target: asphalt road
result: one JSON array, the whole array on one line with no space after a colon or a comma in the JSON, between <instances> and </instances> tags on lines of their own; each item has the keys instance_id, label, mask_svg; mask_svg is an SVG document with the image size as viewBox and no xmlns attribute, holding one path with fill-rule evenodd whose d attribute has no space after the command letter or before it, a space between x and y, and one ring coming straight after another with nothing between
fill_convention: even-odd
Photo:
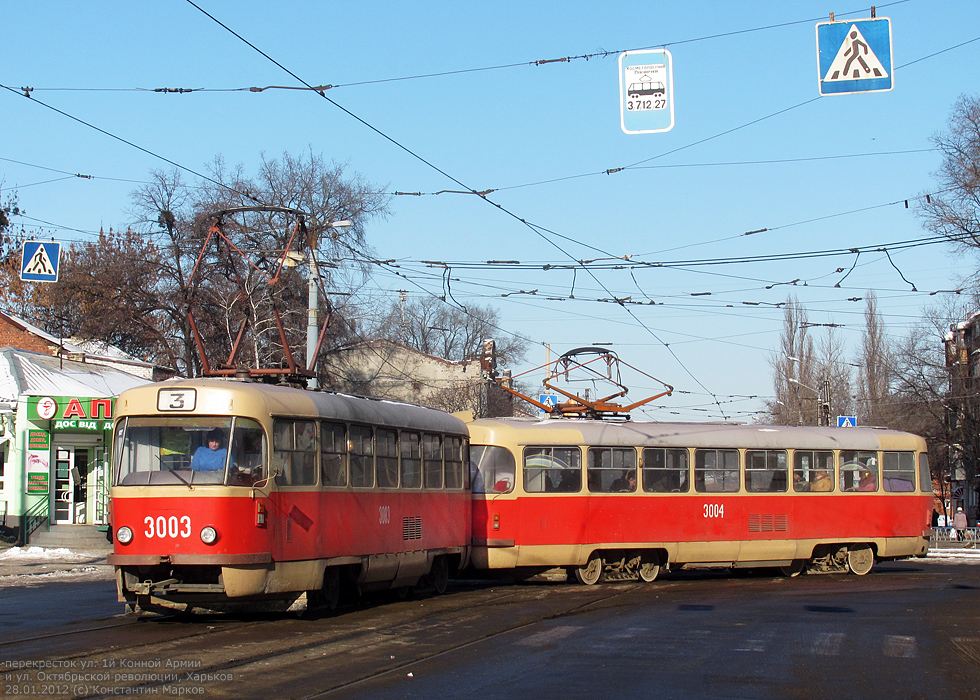
<instances>
[{"instance_id":1,"label":"asphalt road","mask_svg":"<svg viewBox=\"0 0 980 700\"><path fill-rule=\"evenodd\" d=\"M260 616L141 620L110 618L79 631L0 644L0 667L5 683L35 697L111 697L133 688L159 695L218 698L555 698L850 698L977 698L980 678L980 565L932 559L877 565L870 576L808 575L792 579L769 576L733 576L726 572L682 572L651 584L619 583L589 587L552 582L509 585L457 581L445 596L401 601L377 599L330 614L306 619ZM42 687L43 664L58 664L65 675L64 687Z\"/></svg>"}]
</instances>

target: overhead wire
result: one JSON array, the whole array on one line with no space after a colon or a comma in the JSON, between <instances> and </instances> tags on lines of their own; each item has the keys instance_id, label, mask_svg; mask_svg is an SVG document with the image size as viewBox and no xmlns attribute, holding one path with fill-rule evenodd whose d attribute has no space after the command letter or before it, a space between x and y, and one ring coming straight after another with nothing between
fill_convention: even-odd
<instances>
[{"instance_id":1,"label":"overhead wire","mask_svg":"<svg viewBox=\"0 0 980 700\"><path fill-rule=\"evenodd\" d=\"M429 167L470 192L476 191L417 153L330 98L322 91L317 91L318 95L401 150L407 153ZM311 85L249 41L191 0L185 1L203 14L299 82L312 89ZM490 199L485 195L480 195L482 199L505 214L522 223L548 243L573 260L575 258L546 236L534 225ZM651 330L629 309L623 306L627 313L632 317L668 350L682 369L700 386L708 391L701 381L671 348ZM593 274L596 283L602 284Z\"/></svg>"},{"instance_id":2,"label":"overhead wire","mask_svg":"<svg viewBox=\"0 0 980 700\"><path fill-rule=\"evenodd\" d=\"M550 233L554 235L561 235L554 232L548 231L549 230L542 227L540 227L542 231L547 231ZM188 169L184 168L182 169L184 169L195 174L196 175L200 176L200 174ZM575 241L574 240L567 237L563 237L567 240L569 240L573 242L577 243L579 242ZM533 228L534 228L534 225L532 224L527 224L527 222L523 222L522 220L522 223L525 223ZM227 187L222 183L216 183L223 187ZM453 180L462 186L465 187L465 185L463 185L457 181ZM152 152L147 151L146 152L151 154L152 155L157 155L155 154L150 153ZM599 251L599 249L594 249L600 252L606 252L604 251ZM136 146L133 144L129 144L134 146L138 148L140 147ZM498 206L498 208L500 208L498 205L494 204L494 206ZM640 161L641 163L647 161ZM885 252L887 256L887 249ZM177 165L169 161L168 161L175 165ZM971 43L969 42L964 42L967 43ZM146 150L144 149L139 149L142 150ZM649 160L653 160L651 159L646 159ZM106 133L108 132L104 132L102 133ZM725 133L729 133L731 132L727 132ZM166 159L164 158L164 160L168 160ZM176 167L180 167L182 166L178 166ZM207 179L209 178L205 178L203 179ZM342 106L341 109L343 109ZM451 176L450 179L452 179ZM559 250L561 250L560 247ZM596 280L597 282L599 281L597 280ZM941 53L943 52L938 52ZM932 54L935 55L937 54ZM71 115L66 115L69 116ZM96 128L98 127L93 127ZM128 143L130 142L125 142ZM610 295L613 296L615 295ZM659 342L659 337L658 340ZM192 2L191 4L193 4ZM206 12L205 14L207 14ZM247 41L246 43L248 43ZM56 111L58 111L57 109ZM85 123L84 121L83 123ZM122 140L121 138L120 140ZM440 172L442 172L441 170ZM443 174L445 174L444 172ZM214 182L213 180L212 182ZM563 250L562 252L564 252ZM438 168L437 169L438 171ZM666 347L666 344L665 345Z\"/></svg>"},{"instance_id":3,"label":"overhead wire","mask_svg":"<svg viewBox=\"0 0 980 700\"><path fill-rule=\"evenodd\" d=\"M11 87L0 84L0 88L7 90L16 95L22 96L34 103L96 131L108 137L140 151L152 157L163 161L181 170L191 174L203 180L219 186L227 190L236 192L250 201L260 203L255 197L248 193L239 191L206 175L157 153L73 115L21 92Z\"/></svg>"},{"instance_id":4,"label":"overhead wire","mask_svg":"<svg viewBox=\"0 0 980 700\"><path fill-rule=\"evenodd\" d=\"M451 69L397 77L372 79L345 83L313 85L307 84L289 86L273 85L261 87L253 86L229 88L142 87L132 88L98 88L42 87L21 88L26 91L130 92L149 92L159 94L188 94L196 92L243 92L258 93L270 90L302 90L320 92L333 89L419 80L509 69L547 66L575 61L610 57L625 53L664 47L677 46L788 27L820 21L824 17L815 17L717 33L698 37L663 42L639 47L591 52L551 58L526 60L472 68ZM881 9L910 2L912 0L897 0L876 6ZM838 17L846 17L867 11L862 8L857 10L834 13Z\"/></svg>"}]
</instances>

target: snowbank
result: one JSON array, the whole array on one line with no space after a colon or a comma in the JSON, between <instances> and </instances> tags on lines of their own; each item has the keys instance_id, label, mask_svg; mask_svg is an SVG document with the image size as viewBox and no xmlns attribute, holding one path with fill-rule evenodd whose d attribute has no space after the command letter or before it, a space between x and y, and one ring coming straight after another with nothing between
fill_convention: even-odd
<instances>
[{"instance_id":1,"label":"snowbank","mask_svg":"<svg viewBox=\"0 0 980 700\"><path fill-rule=\"evenodd\" d=\"M46 548L34 546L24 548L14 546L0 553L0 562L7 561L21 561L25 560L38 561L77 561L91 559L97 555L74 552L67 548Z\"/></svg>"}]
</instances>

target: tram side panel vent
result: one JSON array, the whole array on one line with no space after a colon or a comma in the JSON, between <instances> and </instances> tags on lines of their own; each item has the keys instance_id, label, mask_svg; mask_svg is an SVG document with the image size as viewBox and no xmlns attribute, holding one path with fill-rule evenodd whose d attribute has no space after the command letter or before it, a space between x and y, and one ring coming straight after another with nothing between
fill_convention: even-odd
<instances>
[{"instance_id":1,"label":"tram side panel vent","mask_svg":"<svg viewBox=\"0 0 980 700\"><path fill-rule=\"evenodd\" d=\"M782 532L787 530L787 516L784 514L751 514L749 517L749 532L771 532L778 531Z\"/></svg>"},{"instance_id":2,"label":"tram side panel vent","mask_svg":"<svg viewBox=\"0 0 980 700\"><path fill-rule=\"evenodd\" d=\"M403 518L403 540L418 540L422 539L422 520L420 516L412 516Z\"/></svg>"}]
</instances>

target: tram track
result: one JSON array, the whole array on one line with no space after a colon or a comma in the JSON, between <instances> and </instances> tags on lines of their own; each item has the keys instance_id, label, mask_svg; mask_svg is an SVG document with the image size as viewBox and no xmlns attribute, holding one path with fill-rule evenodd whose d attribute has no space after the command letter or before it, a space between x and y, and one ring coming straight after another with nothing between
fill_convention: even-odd
<instances>
[{"instance_id":1,"label":"tram track","mask_svg":"<svg viewBox=\"0 0 980 700\"><path fill-rule=\"evenodd\" d=\"M556 582L498 586L483 582L456 582L448 595L401 600L378 597L338 611L304 618L227 616L127 618L60 632L42 633L0 644L5 659L59 659L76 667L105 670L110 685L93 686L90 692L72 692L72 697L99 698L127 694L174 695L163 686L199 689L209 698L283 697L312 699L355 696L379 679L417 676L427 662L452 667L452 652L462 652L516 633L520 639L548 635L559 629L589 625L587 621L575 622L574 617L604 608L637 605L636 595L669 596L673 605L687 606L701 601L709 587L716 603L751 588L766 587L772 595L851 595L870 579L783 579L774 591L767 578L719 580L703 575L663 580L653 584L623 581L591 586L564 585ZM905 589L908 583L884 580L884 588ZM39 697L65 697L55 694L30 693ZM537 626L542 625L541 635L534 635Z\"/></svg>"},{"instance_id":2,"label":"tram track","mask_svg":"<svg viewBox=\"0 0 980 700\"><path fill-rule=\"evenodd\" d=\"M499 630L456 646L416 658L406 662L316 693L304 696L302 700L315 700L326 697L332 694L354 688L364 683L395 673L405 672L424 663L524 629L549 621L566 617L577 614L599 603L604 603L632 592L643 584L628 584L628 589L620 590L582 604L574 608L569 609L544 618L533 620Z\"/></svg>"},{"instance_id":3,"label":"tram track","mask_svg":"<svg viewBox=\"0 0 980 700\"><path fill-rule=\"evenodd\" d=\"M87 627L80 629L66 630L35 635L35 636L13 639L5 641L0 641L0 647L5 654L9 654L11 650L18 646L58 638L63 638L121 627L127 626L138 623L138 620L137 619L127 620L114 621L110 623Z\"/></svg>"},{"instance_id":4,"label":"tram track","mask_svg":"<svg viewBox=\"0 0 980 700\"><path fill-rule=\"evenodd\" d=\"M70 642L62 659L77 667L105 670L111 680L120 668L126 677L146 677L149 681L93 686L94 692L72 692L74 698L101 698L127 694L167 694L164 684L204 687L208 697L283 697L282 677L290 677L288 697L321 698L390 673L409 672L414 665L545 622L567 617L630 594L641 585L622 583L595 587L544 585L458 588L450 595L360 606L309 619L281 618L254 620L208 618L186 622L167 617L151 621L127 620L58 633L37 635L3 645L4 657L13 658L29 644L40 645L55 639Z\"/></svg>"}]
</instances>

